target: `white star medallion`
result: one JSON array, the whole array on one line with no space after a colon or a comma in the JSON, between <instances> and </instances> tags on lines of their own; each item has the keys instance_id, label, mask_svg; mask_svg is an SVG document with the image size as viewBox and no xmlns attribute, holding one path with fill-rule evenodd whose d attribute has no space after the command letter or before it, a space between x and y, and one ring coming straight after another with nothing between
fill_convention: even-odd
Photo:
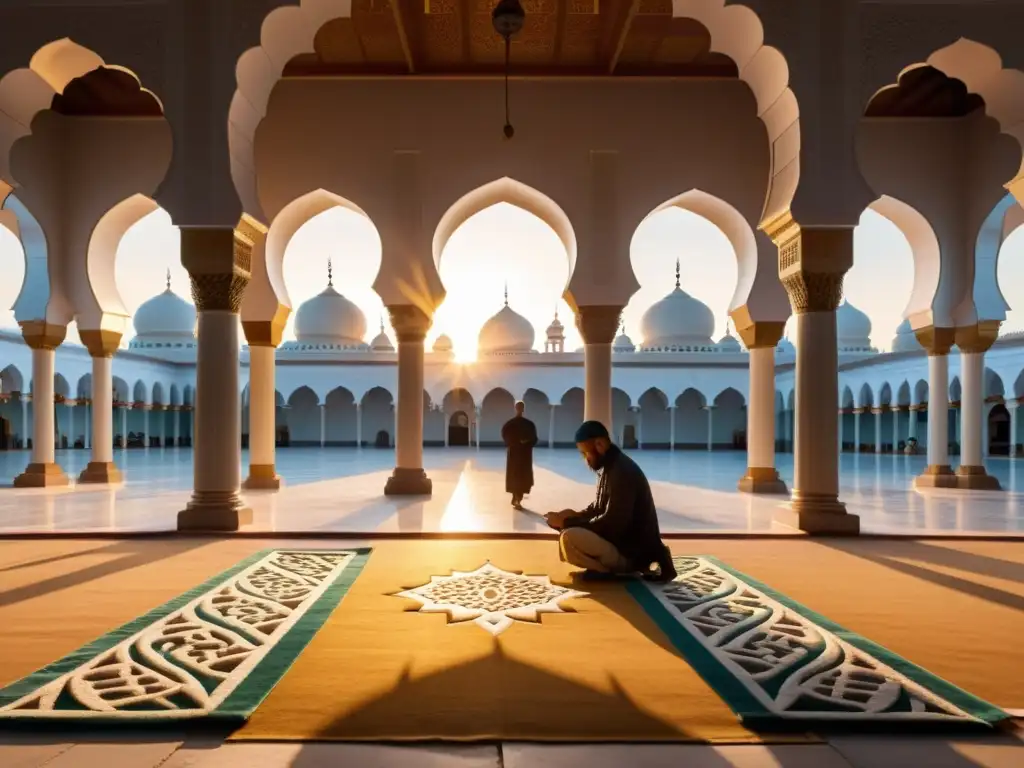
<instances>
[{"instance_id":1,"label":"white star medallion","mask_svg":"<svg viewBox=\"0 0 1024 768\"><path fill-rule=\"evenodd\" d=\"M395 593L395 596L409 598L422 604L418 612L447 614L451 623L473 622L496 636L517 622L539 623L541 613L563 613L560 602L567 599L587 596L588 594L552 584L548 575L524 575L502 570L488 562L472 572L453 571L450 576L432 576L430 582L421 586Z\"/></svg>"}]
</instances>

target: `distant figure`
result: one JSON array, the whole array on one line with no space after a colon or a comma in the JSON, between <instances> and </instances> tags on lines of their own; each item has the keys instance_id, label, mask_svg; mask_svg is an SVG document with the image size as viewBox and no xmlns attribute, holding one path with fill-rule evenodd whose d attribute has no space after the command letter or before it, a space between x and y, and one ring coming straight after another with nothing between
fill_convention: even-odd
<instances>
[{"instance_id":1,"label":"distant figure","mask_svg":"<svg viewBox=\"0 0 1024 768\"><path fill-rule=\"evenodd\" d=\"M525 404L518 400L515 404L516 415L503 425L501 433L502 439L507 448L506 481L506 492L512 493L512 506L517 509L522 509L522 498L531 491L534 482L532 458L533 448L538 442L536 427L532 421L524 417Z\"/></svg>"},{"instance_id":2,"label":"distant figure","mask_svg":"<svg viewBox=\"0 0 1024 768\"><path fill-rule=\"evenodd\" d=\"M918 442L916 438L910 437L906 442L904 450L904 455L916 455L918 452Z\"/></svg>"},{"instance_id":3,"label":"distant figure","mask_svg":"<svg viewBox=\"0 0 1024 768\"><path fill-rule=\"evenodd\" d=\"M598 421L585 421L575 434L577 447L591 469L600 473L596 500L580 512L569 509L546 514L545 518L551 528L561 531L559 542L562 561L584 568L584 577L592 578L639 575L651 581L668 582L676 578L671 551L661 540L658 518L650 486L641 468L611 441L606 427Z\"/></svg>"}]
</instances>

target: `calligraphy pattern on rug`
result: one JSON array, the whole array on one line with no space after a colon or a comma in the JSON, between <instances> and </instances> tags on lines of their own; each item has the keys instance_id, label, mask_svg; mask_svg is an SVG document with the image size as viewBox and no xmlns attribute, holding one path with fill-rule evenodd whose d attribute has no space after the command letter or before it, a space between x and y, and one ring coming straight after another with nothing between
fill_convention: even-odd
<instances>
[{"instance_id":1,"label":"calligraphy pattern on rug","mask_svg":"<svg viewBox=\"0 0 1024 768\"><path fill-rule=\"evenodd\" d=\"M108 718L113 720L194 718L210 715L235 691L349 567L358 553L354 551L273 550L175 608L112 645L102 639L56 664L0 692L0 718ZM34 677L51 679L7 704L11 691L31 685ZM49 670L66 668L85 653L86 659L65 673L54 676ZM256 704L276 681L275 677L255 700ZM108 645L89 657L90 647ZM289 665L302 646L290 654Z\"/></svg>"},{"instance_id":2,"label":"calligraphy pattern on rug","mask_svg":"<svg viewBox=\"0 0 1024 768\"><path fill-rule=\"evenodd\" d=\"M552 584L547 575L525 575L503 570L488 562L471 572L454 571L448 576L432 576L430 582L421 586L395 593L395 596L412 599L420 603L419 613L446 613L453 624L472 622L496 636L518 622L540 623L540 613L565 613L560 604L563 600L584 597L588 594Z\"/></svg>"},{"instance_id":3,"label":"calligraphy pattern on rug","mask_svg":"<svg viewBox=\"0 0 1024 768\"><path fill-rule=\"evenodd\" d=\"M983 723L980 718L877 658L854 643L857 637L836 626L831 630L807 615L813 612L783 603L768 594L770 590L705 556L673 557L678 577L668 584L639 583L631 589L651 593L666 610L665 614L698 643L724 670L754 698L757 706L737 705L738 697L727 695L720 674L705 677L742 717L834 722L873 721L930 721L938 723ZM951 685L915 667L920 676L938 683L930 688L954 689ZM699 671L702 664L678 642L677 646ZM913 666L900 659L898 665L905 670ZM982 708L995 709L977 699Z\"/></svg>"}]
</instances>

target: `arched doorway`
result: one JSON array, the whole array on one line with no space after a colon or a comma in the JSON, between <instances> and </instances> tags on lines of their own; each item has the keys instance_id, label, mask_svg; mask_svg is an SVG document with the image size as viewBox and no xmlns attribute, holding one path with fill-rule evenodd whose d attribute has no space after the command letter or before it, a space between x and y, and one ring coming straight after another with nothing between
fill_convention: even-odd
<instances>
[{"instance_id":1,"label":"arched doorway","mask_svg":"<svg viewBox=\"0 0 1024 768\"><path fill-rule=\"evenodd\" d=\"M459 410L452 414L449 420L448 429L448 445L468 447L470 434L469 421L468 415L463 411Z\"/></svg>"},{"instance_id":2,"label":"arched doorway","mask_svg":"<svg viewBox=\"0 0 1024 768\"><path fill-rule=\"evenodd\" d=\"M988 418L988 455L1003 456L1010 456L1010 415L1004 404L997 404L991 408Z\"/></svg>"}]
</instances>

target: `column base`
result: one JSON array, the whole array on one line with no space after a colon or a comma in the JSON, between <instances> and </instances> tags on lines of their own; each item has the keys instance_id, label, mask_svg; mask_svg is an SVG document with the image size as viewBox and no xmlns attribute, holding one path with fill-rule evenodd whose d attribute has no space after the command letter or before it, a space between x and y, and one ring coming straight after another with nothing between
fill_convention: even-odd
<instances>
[{"instance_id":1,"label":"column base","mask_svg":"<svg viewBox=\"0 0 1024 768\"><path fill-rule=\"evenodd\" d=\"M737 487L740 492L759 494L788 494L788 489L779 476L777 470L773 467L748 467L746 474L739 481Z\"/></svg>"},{"instance_id":2,"label":"column base","mask_svg":"<svg viewBox=\"0 0 1024 768\"><path fill-rule=\"evenodd\" d=\"M193 497L185 509L178 513L177 524L177 531L195 531L211 532L236 531L241 527L252 523L253 517L252 510L243 506L243 502L236 492L194 492Z\"/></svg>"},{"instance_id":3,"label":"column base","mask_svg":"<svg viewBox=\"0 0 1024 768\"><path fill-rule=\"evenodd\" d=\"M248 478L243 482L242 487L247 490L279 490L282 484L282 480L276 473L276 468L274 464L261 465L255 464L250 464L250 469Z\"/></svg>"},{"instance_id":4,"label":"column base","mask_svg":"<svg viewBox=\"0 0 1024 768\"><path fill-rule=\"evenodd\" d=\"M85 469L79 475L77 482L81 484L115 484L123 482L124 478L121 472L114 462L96 462L90 461Z\"/></svg>"},{"instance_id":5,"label":"column base","mask_svg":"<svg viewBox=\"0 0 1024 768\"><path fill-rule=\"evenodd\" d=\"M957 479L949 465L929 465L922 474L914 478L913 484L914 488L955 488L958 486Z\"/></svg>"},{"instance_id":6,"label":"column base","mask_svg":"<svg viewBox=\"0 0 1024 768\"><path fill-rule=\"evenodd\" d=\"M13 484L14 488L35 488L69 486L69 479L62 469L57 463L29 463L23 473L14 478Z\"/></svg>"},{"instance_id":7,"label":"column base","mask_svg":"<svg viewBox=\"0 0 1024 768\"><path fill-rule=\"evenodd\" d=\"M987 474L985 467L981 466L962 465L956 469L956 487L965 490L991 490L993 491L1002 490L1001 486L997 478Z\"/></svg>"},{"instance_id":8,"label":"column base","mask_svg":"<svg viewBox=\"0 0 1024 768\"><path fill-rule=\"evenodd\" d=\"M432 495L432 482L427 476L423 469L413 469L396 467L386 483L384 492L385 496L393 496Z\"/></svg>"},{"instance_id":9,"label":"column base","mask_svg":"<svg viewBox=\"0 0 1024 768\"><path fill-rule=\"evenodd\" d=\"M860 531L859 524L859 516L847 512L845 505L835 497L824 495L801 495L799 491L794 491L791 503L778 507L773 519L779 523L813 535L858 535Z\"/></svg>"}]
</instances>

